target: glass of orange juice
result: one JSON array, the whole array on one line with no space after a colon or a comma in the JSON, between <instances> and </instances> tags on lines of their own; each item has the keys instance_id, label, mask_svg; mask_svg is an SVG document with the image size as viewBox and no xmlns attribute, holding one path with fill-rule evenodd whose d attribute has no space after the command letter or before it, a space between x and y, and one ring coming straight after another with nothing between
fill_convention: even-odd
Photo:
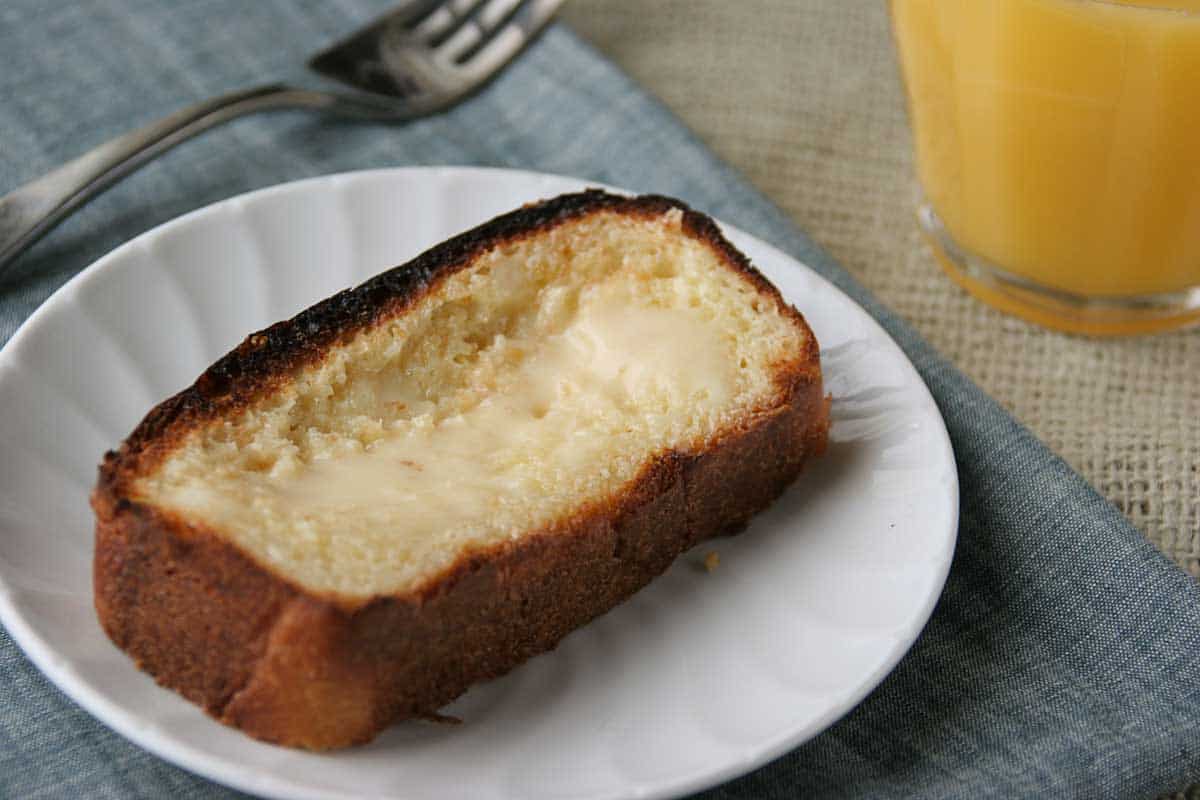
<instances>
[{"instance_id":1,"label":"glass of orange juice","mask_svg":"<svg viewBox=\"0 0 1200 800\"><path fill-rule=\"evenodd\" d=\"M906 85L918 175L923 193L918 219L945 271L972 293L994 306L1054 328L1097 335L1151 332L1200 321L1200 0L890 0L893 28Z\"/></svg>"}]
</instances>

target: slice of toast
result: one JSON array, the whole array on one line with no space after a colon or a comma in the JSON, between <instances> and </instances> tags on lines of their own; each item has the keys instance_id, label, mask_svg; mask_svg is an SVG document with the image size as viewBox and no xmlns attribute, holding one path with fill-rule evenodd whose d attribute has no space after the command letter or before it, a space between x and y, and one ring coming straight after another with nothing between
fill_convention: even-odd
<instances>
[{"instance_id":1,"label":"slice of toast","mask_svg":"<svg viewBox=\"0 0 1200 800\"><path fill-rule=\"evenodd\" d=\"M633 594L696 542L736 531L782 492L824 443L828 419L816 341L804 320L705 217L666 197L621 197L591 190L524 207L443 243L413 260L249 337L185 390L154 408L117 450L106 454L91 501L97 517L94 584L98 618L111 639L157 680L254 737L291 746L325 750L367 741L394 720L432 715L474 683L501 675Z\"/></svg>"}]
</instances>

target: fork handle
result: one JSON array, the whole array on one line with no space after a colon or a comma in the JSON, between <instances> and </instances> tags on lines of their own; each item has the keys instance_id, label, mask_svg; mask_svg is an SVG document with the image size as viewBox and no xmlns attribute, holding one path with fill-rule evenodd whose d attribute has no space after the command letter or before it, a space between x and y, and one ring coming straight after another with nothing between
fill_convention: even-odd
<instances>
[{"instance_id":1,"label":"fork handle","mask_svg":"<svg viewBox=\"0 0 1200 800\"><path fill-rule=\"evenodd\" d=\"M74 211L94 197L163 152L212 127L251 113L267 110L293 108L325 109L337 101L329 95L279 84L273 84L230 93L190 106L100 145L58 168L16 189L0 199L0 277L16 257Z\"/></svg>"}]
</instances>

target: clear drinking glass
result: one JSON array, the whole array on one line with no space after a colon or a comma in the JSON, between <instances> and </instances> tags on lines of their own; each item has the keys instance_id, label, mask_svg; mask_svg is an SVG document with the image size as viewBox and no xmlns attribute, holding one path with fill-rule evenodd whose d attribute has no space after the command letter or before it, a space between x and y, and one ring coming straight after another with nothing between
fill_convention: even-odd
<instances>
[{"instance_id":1,"label":"clear drinking glass","mask_svg":"<svg viewBox=\"0 0 1200 800\"><path fill-rule=\"evenodd\" d=\"M971 293L994 306L1053 328L1098 335L1151 332L1200 321L1200 0L890 0L893 28L906 85L918 175L923 192L918 218L943 268Z\"/></svg>"}]
</instances>

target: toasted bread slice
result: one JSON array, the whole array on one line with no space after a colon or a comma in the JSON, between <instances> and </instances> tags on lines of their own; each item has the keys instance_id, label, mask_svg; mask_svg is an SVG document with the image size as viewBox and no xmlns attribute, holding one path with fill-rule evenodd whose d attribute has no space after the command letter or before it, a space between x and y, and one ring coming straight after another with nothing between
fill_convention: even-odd
<instances>
[{"instance_id":1,"label":"toasted bread slice","mask_svg":"<svg viewBox=\"0 0 1200 800\"><path fill-rule=\"evenodd\" d=\"M223 721L261 739L314 750L366 742L392 721L435 713L474 683L503 674L637 591L703 538L736 531L794 480L806 459L824 447L827 419L816 341L800 314L724 239L713 221L666 197L625 198L591 190L519 209L433 248L419 257L246 339L184 391L154 408L116 452L106 454L91 501L96 514L95 603L104 630L143 669Z\"/></svg>"}]
</instances>

